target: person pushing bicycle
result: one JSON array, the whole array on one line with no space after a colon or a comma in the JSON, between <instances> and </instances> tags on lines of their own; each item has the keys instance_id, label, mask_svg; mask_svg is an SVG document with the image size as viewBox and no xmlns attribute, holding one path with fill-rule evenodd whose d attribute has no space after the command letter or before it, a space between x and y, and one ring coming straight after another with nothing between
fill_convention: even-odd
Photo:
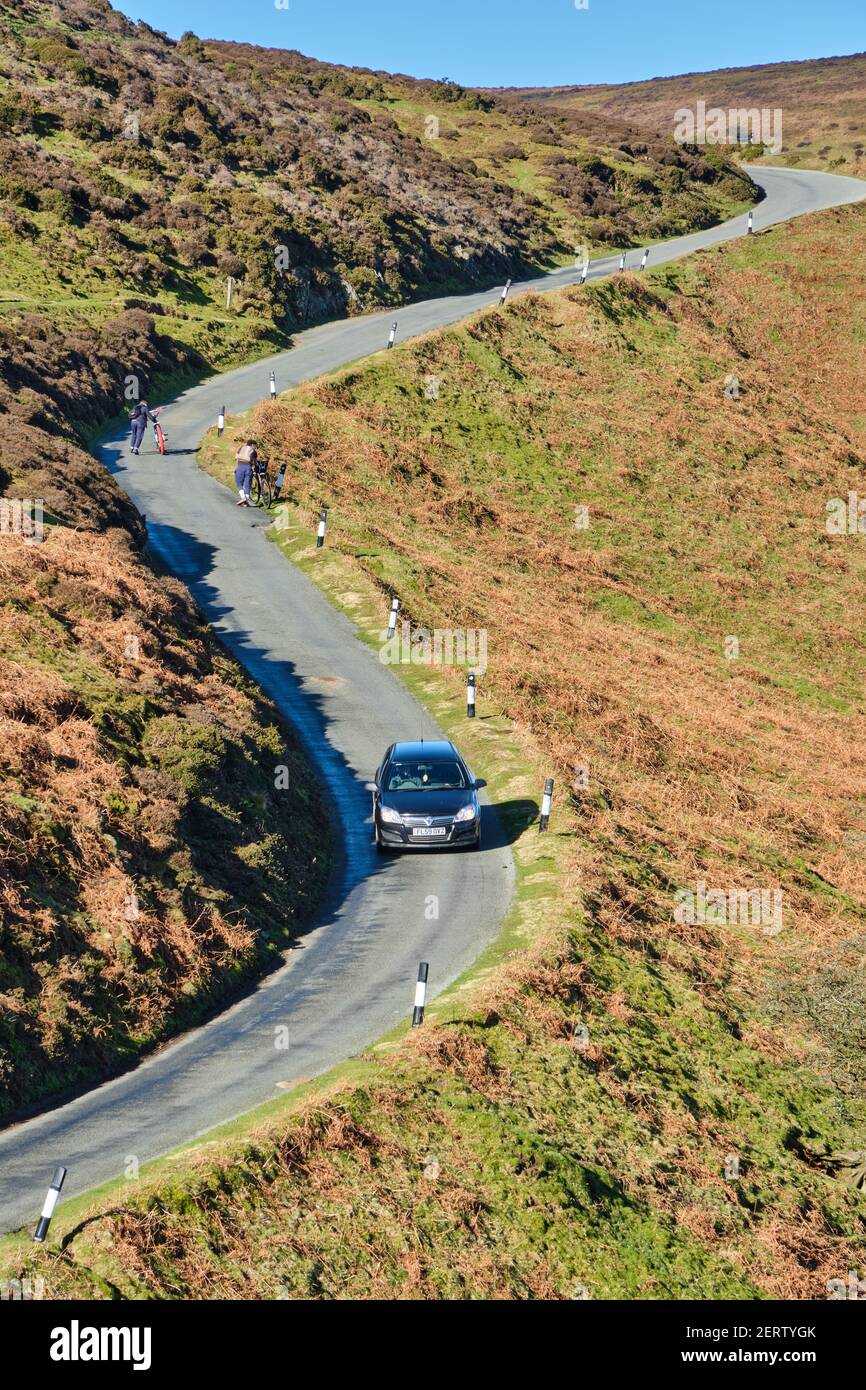
<instances>
[{"instance_id":1,"label":"person pushing bicycle","mask_svg":"<svg viewBox=\"0 0 866 1390\"><path fill-rule=\"evenodd\" d=\"M138 456L148 422L156 423L158 414L152 413L146 400L140 400L134 408L130 416L130 421L132 433L132 453Z\"/></svg>"},{"instance_id":2,"label":"person pushing bicycle","mask_svg":"<svg viewBox=\"0 0 866 1390\"><path fill-rule=\"evenodd\" d=\"M239 498L237 506L249 506L249 502L254 469L258 462L258 455L255 441L249 440L242 443L235 456L236 467L234 476Z\"/></svg>"},{"instance_id":3,"label":"person pushing bicycle","mask_svg":"<svg viewBox=\"0 0 866 1390\"><path fill-rule=\"evenodd\" d=\"M256 440L245 440L236 452L235 484L238 492L238 506L262 505L266 511L270 508L272 500L271 484L268 475L269 459L259 454Z\"/></svg>"}]
</instances>

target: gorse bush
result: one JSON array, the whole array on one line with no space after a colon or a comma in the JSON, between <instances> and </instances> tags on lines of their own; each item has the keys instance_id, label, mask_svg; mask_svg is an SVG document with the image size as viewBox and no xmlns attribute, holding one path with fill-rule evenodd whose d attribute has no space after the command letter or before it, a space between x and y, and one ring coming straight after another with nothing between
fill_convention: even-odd
<instances>
[{"instance_id":1,"label":"gorse bush","mask_svg":"<svg viewBox=\"0 0 866 1390\"><path fill-rule=\"evenodd\" d=\"M33 42L31 46L33 54L40 64L45 66L50 72L60 76L71 76L73 80L84 85L93 86L101 85L99 76L71 43L48 38Z\"/></svg>"}]
</instances>

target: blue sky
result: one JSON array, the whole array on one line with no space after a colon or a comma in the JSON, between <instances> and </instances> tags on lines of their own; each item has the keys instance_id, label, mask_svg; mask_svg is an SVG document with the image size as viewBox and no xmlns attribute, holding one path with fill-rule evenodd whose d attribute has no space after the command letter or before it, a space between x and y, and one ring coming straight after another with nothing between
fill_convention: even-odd
<instances>
[{"instance_id":1,"label":"blue sky","mask_svg":"<svg viewBox=\"0 0 866 1390\"><path fill-rule=\"evenodd\" d=\"M588 0L589 9L577 10L574 0L288 0L289 9L279 8L271 0L113 0L131 19L144 21L176 38L187 28L204 37L241 40L275 47L294 48L320 59L423 76L447 77L473 85L537 85L636 80L646 77L862 51L866 46L865 0L677 0Z\"/></svg>"}]
</instances>

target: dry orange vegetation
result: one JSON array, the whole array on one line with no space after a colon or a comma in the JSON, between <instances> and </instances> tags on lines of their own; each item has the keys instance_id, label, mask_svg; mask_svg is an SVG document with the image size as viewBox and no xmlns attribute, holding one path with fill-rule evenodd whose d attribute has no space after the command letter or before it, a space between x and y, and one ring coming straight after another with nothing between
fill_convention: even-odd
<instances>
[{"instance_id":1,"label":"dry orange vegetation","mask_svg":"<svg viewBox=\"0 0 866 1390\"><path fill-rule=\"evenodd\" d=\"M605 998L589 960L579 994L622 1029L651 1025L659 1001L628 976L640 960L692 991L757 1058L787 1071L792 1100L808 1069L841 1104L838 1140L860 1112L864 1042L866 866L851 840L863 824L862 775L864 641L860 621L866 575L861 536L827 536L825 502L863 486L866 343L861 329L866 291L849 270L866 248L863 210L828 214L648 281L630 275L596 290L525 299L297 395L292 405L262 408L258 423L272 453L294 462L294 493L302 508L328 501L333 541L353 550L421 627L486 627L491 667L481 682L482 702L532 729L546 746L571 811L575 897L625 973ZM691 1019L671 1018L643 1056L650 1073L624 1078L611 1055L597 1057L609 1091L674 1143L677 1172L632 1174L633 1187L681 1215L689 1172L711 1187L722 1132L735 1153L744 1145L738 1126L676 1113L658 1052L704 1050ZM778 938L753 927L677 923L673 893L701 882L726 889L782 889L784 930ZM768 1290L815 1294L818 1247L833 1259L834 1239L820 1221L789 1227L781 1202L772 1236L778 1270L752 1271ZM777 1140L788 1145L803 1126L792 1103ZM589 789L569 792L577 767L589 767ZM740 399L727 399L723 385L732 371L740 378ZM589 507L590 529L575 530L575 506ZM719 1085L721 1111L729 1106L732 1077ZM726 659L725 640L738 638L739 658ZM711 1066L710 1044L694 1067ZM432 376L440 399L426 399Z\"/></svg>"},{"instance_id":2,"label":"dry orange vegetation","mask_svg":"<svg viewBox=\"0 0 866 1390\"><path fill-rule=\"evenodd\" d=\"M139 555L145 534L141 517L107 472L82 450L73 429L103 420L121 401L126 363L135 360L143 389L160 373L191 365L187 350L155 335L150 317L135 309L103 324L58 335L44 318L26 315L3 327L0 372L0 490L5 498L43 499L48 537L42 546L0 534L0 1117L66 1089L101 1080L179 1026L195 1020L272 959L304 920L322 879L321 856L294 816L310 773L273 708L216 646L182 585L157 579ZM293 790L274 795L273 765L291 763Z\"/></svg>"},{"instance_id":3,"label":"dry orange vegetation","mask_svg":"<svg viewBox=\"0 0 866 1390\"><path fill-rule=\"evenodd\" d=\"M297 795L275 794L269 769L288 760L303 779L303 763L274 712L211 640L181 584L154 578L122 531L96 537L57 528L40 547L11 536L0 539L0 864L0 1078L5 1112L78 1082L99 1079L183 1022L194 1019L289 939L308 911L321 875L314 850L293 820Z\"/></svg>"}]
</instances>

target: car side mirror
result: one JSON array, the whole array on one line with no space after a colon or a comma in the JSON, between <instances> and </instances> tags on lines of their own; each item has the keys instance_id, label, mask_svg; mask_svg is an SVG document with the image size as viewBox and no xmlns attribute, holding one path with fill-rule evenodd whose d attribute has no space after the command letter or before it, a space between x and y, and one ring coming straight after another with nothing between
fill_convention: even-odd
<instances>
[{"instance_id":1,"label":"car side mirror","mask_svg":"<svg viewBox=\"0 0 866 1390\"><path fill-rule=\"evenodd\" d=\"M486 787L487 783L485 779L481 778L477 778L474 783L475 789L482 789Z\"/></svg>"},{"instance_id":2,"label":"car side mirror","mask_svg":"<svg viewBox=\"0 0 866 1390\"><path fill-rule=\"evenodd\" d=\"M374 782L365 782L365 789L369 792L374 792L378 790L377 784Z\"/></svg>"}]
</instances>

